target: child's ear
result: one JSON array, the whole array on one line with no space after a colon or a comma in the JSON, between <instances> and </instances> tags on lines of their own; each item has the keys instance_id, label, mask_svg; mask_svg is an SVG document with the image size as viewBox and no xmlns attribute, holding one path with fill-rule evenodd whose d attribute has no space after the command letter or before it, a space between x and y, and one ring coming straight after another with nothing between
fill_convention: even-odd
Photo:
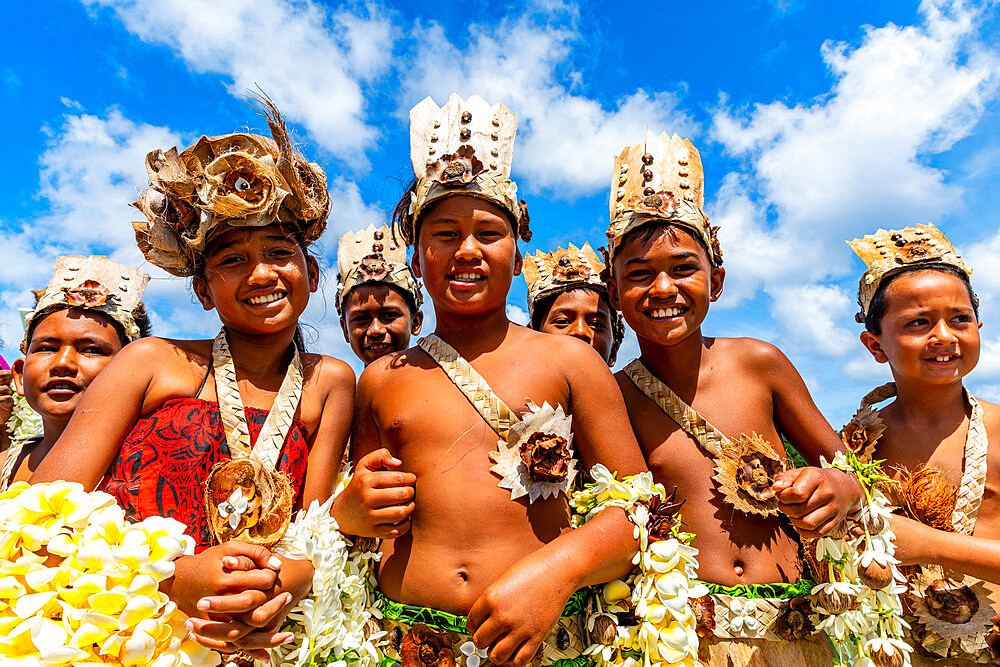
<instances>
[{"instance_id":1,"label":"child's ear","mask_svg":"<svg viewBox=\"0 0 1000 667\"><path fill-rule=\"evenodd\" d=\"M713 267L711 270L711 275L710 298L710 302L716 302L722 293L725 274L725 269L721 267Z\"/></svg>"},{"instance_id":2,"label":"child's ear","mask_svg":"<svg viewBox=\"0 0 1000 667\"><path fill-rule=\"evenodd\" d=\"M423 319L423 314L421 310L417 310L414 314L411 320L411 324L410 329L411 335L415 336L419 334L421 330Z\"/></svg>"},{"instance_id":3,"label":"child's ear","mask_svg":"<svg viewBox=\"0 0 1000 667\"><path fill-rule=\"evenodd\" d=\"M412 256L410 260L410 267L412 272L417 279L422 278L422 274L420 269L420 265L417 253L417 248L418 247L414 246L414 251Z\"/></svg>"},{"instance_id":4,"label":"child's ear","mask_svg":"<svg viewBox=\"0 0 1000 667\"><path fill-rule=\"evenodd\" d=\"M310 293L315 293L318 289L318 285L320 273L317 259L313 256L307 253L306 258L306 262L309 281L309 285Z\"/></svg>"},{"instance_id":5,"label":"child's ear","mask_svg":"<svg viewBox=\"0 0 1000 667\"><path fill-rule=\"evenodd\" d=\"M214 302L210 293L207 287L206 281L200 276L195 276L192 280L192 288L195 294L205 311L209 311L214 309Z\"/></svg>"},{"instance_id":6,"label":"child's ear","mask_svg":"<svg viewBox=\"0 0 1000 667\"><path fill-rule=\"evenodd\" d=\"M620 302L617 284L612 274L608 278L606 282L608 290L608 296L610 305L617 311L621 311L621 307Z\"/></svg>"},{"instance_id":7,"label":"child's ear","mask_svg":"<svg viewBox=\"0 0 1000 667\"><path fill-rule=\"evenodd\" d=\"M982 320L977 323L977 327L980 329L982 328L983 324Z\"/></svg>"},{"instance_id":8,"label":"child's ear","mask_svg":"<svg viewBox=\"0 0 1000 667\"><path fill-rule=\"evenodd\" d=\"M520 248L516 245L515 263L513 275L516 276L521 275L523 264L523 260Z\"/></svg>"},{"instance_id":9,"label":"child's ear","mask_svg":"<svg viewBox=\"0 0 1000 667\"><path fill-rule=\"evenodd\" d=\"M350 346L351 342L345 316L340 316L340 323L341 327L345 340Z\"/></svg>"},{"instance_id":10,"label":"child's ear","mask_svg":"<svg viewBox=\"0 0 1000 667\"><path fill-rule=\"evenodd\" d=\"M868 331L865 331L860 334L860 340L873 357L879 363L888 363L888 358L883 349L880 342L879 337Z\"/></svg>"},{"instance_id":11,"label":"child's ear","mask_svg":"<svg viewBox=\"0 0 1000 667\"><path fill-rule=\"evenodd\" d=\"M15 360L11 365L11 371L15 390L17 394L23 397L24 395L24 375L23 371L24 367L25 359L22 357Z\"/></svg>"}]
</instances>

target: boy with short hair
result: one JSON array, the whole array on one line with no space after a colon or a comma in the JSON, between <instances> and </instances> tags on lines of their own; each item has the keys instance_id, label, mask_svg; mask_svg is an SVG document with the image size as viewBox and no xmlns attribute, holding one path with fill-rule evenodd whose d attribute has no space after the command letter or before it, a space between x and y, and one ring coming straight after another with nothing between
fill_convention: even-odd
<instances>
[{"instance_id":1,"label":"boy with short hair","mask_svg":"<svg viewBox=\"0 0 1000 667\"><path fill-rule=\"evenodd\" d=\"M422 300L420 287L406 262L405 247L391 236L386 225L377 228L370 224L366 229L345 234L338 241L338 287L336 305L345 339L366 366L382 356L408 348L411 335L419 334L423 317L420 307Z\"/></svg>"},{"instance_id":2,"label":"boy with short hair","mask_svg":"<svg viewBox=\"0 0 1000 667\"><path fill-rule=\"evenodd\" d=\"M124 266L104 256L61 256L56 259L54 274L46 288L35 293L37 305L26 320L28 326L20 349L25 356L14 361L12 367L15 389L42 418L43 432L41 437L17 441L4 453L0 477L0 490L17 481L27 481L66 427L88 385L120 349L133 340L149 335L149 319L141 298L150 277L137 268Z\"/></svg>"},{"instance_id":3,"label":"boy with short hair","mask_svg":"<svg viewBox=\"0 0 1000 667\"><path fill-rule=\"evenodd\" d=\"M354 480L336 501L341 505L377 507L375 529L340 512L338 519L345 532L383 537L377 594L389 640L389 658L408 667L419 663L453 665L458 657L471 667L486 660L523 666L534 658L542 665L578 659L589 642L577 617L581 610L577 589L624 576L637 549L626 513L608 508L580 529L571 530L567 495L577 474L577 459L588 468L599 462L625 476L645 470L641 454L627 425L625 409L607 366L590 346L566 336L547 336L509 322L505 312L507 292L522 263L516 239L530 239L527 210L509 177L516 118L505 106L453 95L442 109L428 97L411 111L411 157L417 179L397 209L398 232L414 247L413 267L434 303L437 330L416 348L389 355L371 364L360 377L353 444L360 458Z\"/></svg>"},{"instance_id":4,"label":"boy with short hair","mask_svg":"<svg viewBox=\"0 0 1000 667\"><path fill-rule=\"evenodd\" d=\"M843 446L812 401L800 376L778 348L754 339L705 338L700 329L711 303L720 297L725 276L716 235L703 211L703 176L699 153L689 141L648 132L646 140L625 149L616 159L610 201L612 223L607 233L610 298L637 335L642 356L616 375L636 434L654 477L678 485L678 496L686 499L684 519L696 536L693 544L701 551L699 577L710 583L711 601L702 607L702 637L701 659L710 665L745 664L829 664L833 657L827 640L773 641L807 639L814 629L797 599L810 594L794 528L804 537L817 537L837 525L861 503L859 480L837 470L810 468L786 471L780 443L783 433L810 462L831 458ZM791 519L792 527L777 516L779 509Z\"/></svg>"},{"instance_id":5,"label":"boy with short hair","mask_svg":"<svg viewBox=\"0 0 1000 667\"><path fill-rule=\"evenodd\" d=\"M613 366L624 335L624 328L619 314L610 304L606 285L601 276L606 267L587 242L580 248L568 243L568 249L558 248L550 253L539 252L525 256L523 272L528 288L528 305L531 328L541 332L574 336L593 346L609 366Z\"/></svg>"}]
</instances>

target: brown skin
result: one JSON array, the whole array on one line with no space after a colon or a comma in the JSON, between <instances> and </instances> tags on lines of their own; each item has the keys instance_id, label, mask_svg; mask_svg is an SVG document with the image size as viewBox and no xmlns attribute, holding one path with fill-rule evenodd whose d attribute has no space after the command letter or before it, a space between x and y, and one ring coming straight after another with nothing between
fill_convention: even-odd
<instances>
[{"instance_id":1,"label":"brown skin","mask_svg":"<svg viewBox=\"0 0 1000 667\"><path fill-rule=\"evenodd\" d=\"M962 379L974 368L979 359L981 322L977 321L966 286L957 276L929 269L900 275L886 288L887 308L881 322L881 334L861 333L861 341L879 363L888 363L898 390L897 398L879 412L887 427L878 444L876 457L886 459L885 469L901 474L899 467L914 470L924 464L941 469L958 487L963 471L964 450L972 409L964 400ZM892 528L896 535L897 556L905 563L934 563L1000 584L1000 446L1000 407L981 400L989 442L985 490L972 537L936 530L900 516L893 519ZM948 357L948 361L937 361L936 357Z\"/></svg>"},{"instance_id":2,"label":"brown skin","mask_svg":"<svg viewBox=\"0 0 1000 667\"><path fill-rule=\"evenodd\" d=\"M43 439L22 448L11 474L10 483L27 480L52 448L71 418L87 387L122 347L121 339L109 318L101 313L81 308L70 308L49 314L36 324L25 357L15 360L12 367L15 388L20 395L24 396L29 406L43 418ZM0 466L8 453L4 452L0 459Z\"/></svg>"},{"instance_id":3,"label":"brown skin","mask_svg":"<svg viewBox=\"0 0 1000 667\"><path fill-rule=\"evenodd\" d=\"M343 301L343 314L340 320L345 339L350 345L355 354L366 366L382 356L408 348L411 335L419 335L423 318L423 311L412 312L407 300L395 289L383 283L364 283L352 289Z\"/></svg>"},{"instance_id":4,"label":"brown skin","mask_svg":"<svg viewBox=\"0 0 1000 667\"><path fill-rule=\"evenodd\" d=\"M14 400L13 390L11 386L12 380L12 372L7 369L0 369L0 450L6 450L10 445L10 437L5 425L13 412ZM0 459L0 465L2 465L2 459Z\"/></svg>"},{"instance_id":5,"label":"brown skin","mask_svg":"<svg viewBox=\"0 0 1000 667\"><path fill-rule=\"evenodd\" d=\"M781 450L779 431L785 434L808 461L817 462L821 454L831 459L843 444L816 408L800 376L778 348L758 340L703 337L701 328L710 304L721 295L725 272L710 265L705 249L687 233L663 230L647 242L631 236L616 250L610 297L637 335L645 366L729 438L756 432ZM742 514L726 503L711 480L715 468L712 458L650 399L640 392L624 372L616 374L636 434L656 481L678 485L678 496L685 498L684 519L696 536L693 544L699 549L699 577L723 585L794 581L803 574L792 529L785 520ZM775 484L781 509L800 533L812 537L829 530L860 503L861 488L856 479L838 471L807 468L780 473Z\"/></svg>"},{"instance_id":6,"label":"brown skin","mask_svg":"<svg viewBox=\"0 0 1000 667\"><path fill-rule=\"evenodd\" d=\"M617 509L605 512L581 529L570 531L570 512L565 498L534 502L512 501L508 490L499 488L488 454L497 449L497 436L427 353L417 348L379 358L359 378L354 446L361 460L359 473L338 500L355 508L343 516L347 531L386 536L379 575L380 588L392 599L468 615L468 630L494 663L527 664L575 589L625 575L636 547L626 515ZM515 412L526 410L526 398L561 406L573 415L575 449L586 468L600 462L626 476L646 469L609 369L593 348L568 336L549 336L512 324L505 316L506 295L522 261L510 224L500 208L472 197L452 196L424 213L412 265L434 302L438 334L456 348ZM388 460L400 472L374 469Z\"/></svg>"},{"instance_id":7,"label":"brown skin","mask_svg":"<svg viewBox=\"0 0 1000 667\"><path fill-rule=\"evenodd\" d=\"M545 333L562 334L575 337L594 347L600 356L611 366L615 361L609 357L614 340L612 322L612 316L607 304L596 290L579 288L562 292L556 297L542 322L539 330Z\"/></svg>"},{"instance_id":8,"label":"brown skin","mask_svg":"<svg viewBox=\"0 0 1000 667\"><path fill-rule=\"evenodd\" d=\"M281 227L273 226L230 230L215 240L206 255L204 277L195 277L193 287L205 310L216 309L227 331L243 404L269 410L290 363L292 342L298 318L318 284L318 265ZM31 478L32 483L59 480L79 481L87 488L97 487L125 436L140 416L148 415L170 398L193 397L211 365L211 340L185 341L148 338L127 345L92 385L59 440ZM312 564L273 556L265 549L231 541L197 555L178 558L175 575L163 588L192 619L190 626L204 645L226 649L258 649L279 644L291 634L275 632L290 608L310 590ZM303 394L296 414L310 434L308 469L302 492L303 506L330 496L350 429L355 377L347 364L324 355L303 354ZM199 396L208 401L216 401L215 381L211 376ZM251 297L281 294L281 299L265 305L250 304Z\"/></svg>"}]
</instances>

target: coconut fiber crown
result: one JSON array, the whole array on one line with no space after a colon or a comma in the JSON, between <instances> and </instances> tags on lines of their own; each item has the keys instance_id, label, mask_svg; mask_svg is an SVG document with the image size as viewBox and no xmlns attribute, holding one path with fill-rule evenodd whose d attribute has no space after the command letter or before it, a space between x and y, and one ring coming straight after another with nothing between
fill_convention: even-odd
<instances>
[{"instance_id":1,"label":"coconut fiber crown","mask_svg":"<svg viewBox=\"0 0 1000 667\"><path fill-rule=\"evenodd\" d=\"M508 213L516 224L518 236L526 241L530 240L529 218L525 202L517 199L517 186L509 177L518 118L503 104L490 105L476 94L465 100L453 93L445 106L439 108L429 96L410 110L410 157L417 185L411 195L408 219L411 229L405 230L404 237L412 241L415 231L412 227L426 208L440 199L455 195L473 196L498 205Z\"/></svg>"},{"instance_id":2,"label":"coconut fiber crown","mask_svg":"<svg viewBox=\"0 0 1000 667\"><path fill-rule=\"evenodd\" d=\"M885 278L914 265L937 263L952 265L969 274L973 271L967 266L943 233L932 224L910 226L900 230L888 230L880 229L874 234L847 242L868 267L862 276L859 286L858 301L861 311L856 316L857 321L863 323L873 298L879 286Z\"/></svg>"},{"instance_id":3,"label":"coconut fiber crown","mask_svg":"<svg viewBox=\"0 0 1000 667\"><path fill-rule=\"evenodd\" d=\"M387 226L383 225L376 229L372 224L365 229L355 232L348 232L339 238L337 259L339 282L336 303L337 312L342 314L343 300L351 290L361 284L378 282L395 286L411 296L414 304L418 309L422 303L422 296L419 284L406 262L406 248L392 237Z\"/></svg>"},{"instance_id":4,"label":"coconut fiber crown","mask_svg":"<svg viewBox=\"0 0 1000 667\"><path fill-rule=\"evenodd\" d=\"M610 198L610 226L607 232L609 260L613 259L615 251L626 234L645 224L662 221L689 229L705 243L712 265L719 266L723 262L716 234L718 227L711 227L703 210L704 198L704 179L701 159L697 150L689 140L663 133L657 136L648 130L646 140L624 149L615 159Z\"/></svg>"},{"instance_id":5,"label":"coconut fiber crown","mask_svg":"<svg viewBox=\"0 0 1000 667\"><path fill-rule=\"evenodd\" d=\"M74 307L90 309L102 312L119 324L129 340L134 340L139 337L139 331L134 319L134 312L141 302L142 295L150 277L136 267L125 266L105 256L61 256L56 259L53 276L45 289L36 293L37 300L34 310L25 317L26 331L30 330L32 320L58 307ZM27 333L21 347L22 353L27 351Z\"/></svg>"},{"instance_id":6,"label":"coconut fiber crown","mask_svg":"<svg viewBox=\"0 0 1000 667\"><path fill-rule=\"evenodd\" d=\"M194 273L197 259L211 239L233 227L257 227L279 222L301 235L307 245L319 238L325 229L330 204L325 173L317 164L310 162L293 148L283 119L274 104L264 96L253 99L267 120L273 139L254 134L238 133L208 138L204 136L193 146L179 153L175 147L167 151L155 150L147 154L146 165L150 185L133 205L144 213L147 221L133 223L138 245L148 261L177 276L188 276Z\"/></svg>"}]
</instances>

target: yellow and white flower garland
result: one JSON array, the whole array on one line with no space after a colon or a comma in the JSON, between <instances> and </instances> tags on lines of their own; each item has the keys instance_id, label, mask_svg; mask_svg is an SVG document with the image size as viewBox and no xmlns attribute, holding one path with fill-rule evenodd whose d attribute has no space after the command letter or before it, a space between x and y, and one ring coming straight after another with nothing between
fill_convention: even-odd
<instances>
[{"instance_id":1,"label":"yellow and white flower garland","mask_svg":"<svg viewBox=\"0 0 1000 667\"><path fill-rule=\"evenodd\" d=\"M837 454L831 464L821 458L823 467L832 467L857 475L865 491L866 506L855 518L856 532L847 531L840 537L823 537L816 541L816 558L825 571L817 574L828 580L812 589L818 618L817 629L825 631L838 649L840 664L858 667L909 667L911 647L902 639L907 624L902 618L900 594L905 592L905 579L899 571L893 541L895 536L889 529L889 500L876 487L876 482L882 478L878 463L861 463L853 452Z\"/></svg>"},{"instance_id":2,"label":"yellow and white flower garland","mask_svg":"<svg viewBox=\"0 0 1000 667\"><path fill-rule=\"evenodd\" d=\"M663 486L653 482L652 474L648 472L618 480L605 466L598 464L590 472L594 482L574 494L570 502L576 513L574 519L579 526L609 507L622 507L635 525L634 535L640 544L633 562L637 567L626 581L614 581L605 586L601 596L608 606L591 617L588 624L592 637L603 635L608 643L593 643L584 653L592 656L598 666L612 665L618 667L649 666L653 664L692 667L698 665L698 640L695 617L690 608L689 599L707 595L707 588L693 582L698 565L696 560L697 550L689 545L693 535L681 532L678 523L671 530L671 538L651 541L648 526L650 515L647 505L655 494L662 500L668 497ZM634 626L617 623L616 613L632 614L640 620Z\"/></svg>"},{"instance_id":3,"label":"yellow and white flower garland","mask_svg":"<svg viewBox=\"0 0 1000 667\"><path fill-rule=\"evenodd\" d=\"M217 664L219 655L187 639L186 617L158 587L160 582L174 575L174 559L193 550L193 541L183 534L184 525L170 518L152 517L134 524L127 521L113 497L101 492L87 493L80 484L61 481L30 486L20 481L0 495L0 657L4 664L51 666L75 664L141 665L164 667Z\"/></svg>"}]
</instances>

